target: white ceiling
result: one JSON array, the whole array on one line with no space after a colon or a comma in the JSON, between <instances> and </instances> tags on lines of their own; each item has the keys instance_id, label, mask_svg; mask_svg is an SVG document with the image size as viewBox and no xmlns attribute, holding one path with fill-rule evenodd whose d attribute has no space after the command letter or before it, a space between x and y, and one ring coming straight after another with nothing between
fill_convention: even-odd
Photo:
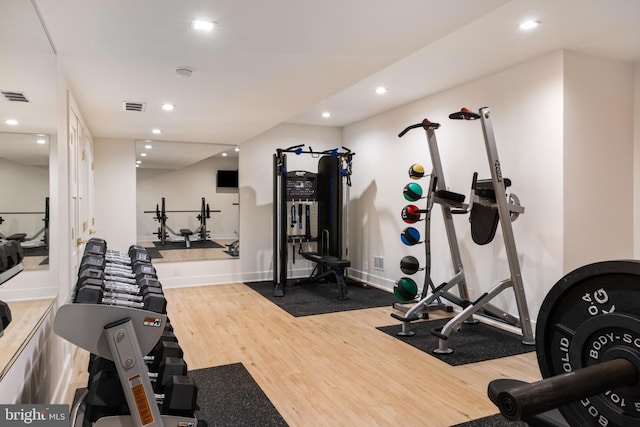
<instances>
[{"instance_id":1,"label":"white ceiling","mask_svg":"<svg viewBox=\"0 0 640 427\"><path fill-rule=\"evenodd\" d=\"M198 0L32 0L39 10L67 80L94 137L151 139L237 145L282 122L342 126L558 49L567 49L634 63L640 62L640 0L396 0L278 0L260 1L220 0L209 2ZM212 33L198 33L189 28L192 18L210 19L218 24ZM523 19L538 19L543 25L527 34L516 28ZM125 112L122 107L123 101L147 103L145 112ZM195 69L191 78L178 78L173 70L182 65ZM160 111L163 101L177 105L173 112ZM390 90L381 97L372 92L381 84ZM164 130L160 137L150 135L154 126ZM333 113L328 120L319 116L324 110ZM0 0L3 7L16 0ZM12 37L5 29L0 37Z\"/></svg>"}]
</instances>

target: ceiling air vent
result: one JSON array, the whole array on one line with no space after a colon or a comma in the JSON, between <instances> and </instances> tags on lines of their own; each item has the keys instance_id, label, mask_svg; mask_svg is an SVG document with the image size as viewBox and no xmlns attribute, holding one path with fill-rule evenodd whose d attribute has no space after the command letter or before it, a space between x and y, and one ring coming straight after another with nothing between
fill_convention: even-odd
<instances>
[{"instance_id":1,"label":"ceiling air vent","mask_svg":"<svg viewBox=\"0 0 640 427\"><path fill-rule=\"evenodd\" d=\"M20 92L10 91L0 91L0 93L4 96L7 101L14 102L29 102L24 93Z\"/></svg>"},{"instance_id":2,"label":"ceiling air vent","mask_svg":"<svg viewBox=\"0 0 640 427\"><path fill-rule=\"evenodd\" d=\"M145 103L135 102L128 102L124 101L123 103L123 107L125 111L132 111L141 112L145 111L145 107L146 105Z\"/></svg>"}]
</instances>

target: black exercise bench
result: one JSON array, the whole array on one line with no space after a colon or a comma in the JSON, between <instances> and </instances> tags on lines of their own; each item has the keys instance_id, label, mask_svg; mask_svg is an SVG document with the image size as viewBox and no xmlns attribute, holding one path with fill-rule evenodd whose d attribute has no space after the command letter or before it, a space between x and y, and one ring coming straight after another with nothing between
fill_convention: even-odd
<instances>
[{"instance_id":1,"label":"black exercise bench","mask_svg":"<svg viewBox=\"0 0 640 427\"><path fill-rule=\"evenodd\" d=\"M322 255L315 252L304 252L300 251L299 253L306 259L317 264L309 277L298 281L298 283L304 282L308 283L317 282L333 275L338 286L339 293L338 300L348 300L347 293L348 293L346 285L344 281L344 270L350 266L350 261L341 259L337 257L329 255Z\"/></svg>"}]
</instances>

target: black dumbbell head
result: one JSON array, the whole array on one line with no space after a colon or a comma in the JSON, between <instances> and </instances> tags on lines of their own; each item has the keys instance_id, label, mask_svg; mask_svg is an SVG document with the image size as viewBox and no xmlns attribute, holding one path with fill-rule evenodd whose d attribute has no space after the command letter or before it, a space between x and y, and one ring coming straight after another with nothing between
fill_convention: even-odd
<instances>
[{"instance_id":1,"label":"black dumbbell head","mask_svg":"<svg viewBox=\"0 0 640 427\"><path fill-rule=\"evenodd\" d=\"M84 251L84 254L92 254L105 256L107 249L106 241L96 238L92 238L87 241Z\"/></svg>"},{"instance_id":2,"label":"black dumbbell head","mask_svg":"<svg viewBox=\"0 0 640 427\"><path fill-rule=\"evenodd\" d=\"M185 416L193 416L193 412L197 409L197 388L194 382L188 376L170 376L164 390L164 399L162 409L163 413L172 415Z\"/></svg>"}]
</instances>

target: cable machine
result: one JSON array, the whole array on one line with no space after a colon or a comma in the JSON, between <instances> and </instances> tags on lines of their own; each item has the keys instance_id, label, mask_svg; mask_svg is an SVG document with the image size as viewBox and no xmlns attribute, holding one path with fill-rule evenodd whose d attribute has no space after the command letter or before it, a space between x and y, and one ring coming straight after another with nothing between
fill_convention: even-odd
<instances>
[{"instance_id":1,"label":"cable machine","mask_svg":"<svg viewBox=\"0 0 640 427\"><path fill-rule=\"evenodd\" d=\"M297 253L316 264L313 273L305 281L317 281L331 276L338 284L341 299L346 299L346 291L345 280L350 263L348 259L348 237L347 226L349 193L352 159L355 154L346 148L314 152L311 147L306 151L303 144L276 150L273 159L274 172L273 189L274 210L273 221L273 266L274 296L279 297L284 296L284 288L287 284L289 253L289 244L291 244L291 262L295 263ZM289 171L287 167L287 153L311 155L319 159L317 173L298 170ZM308 248L310 243L316 243L316 252L303 251L303 245Z\"/></svg>"}]
</instances>

